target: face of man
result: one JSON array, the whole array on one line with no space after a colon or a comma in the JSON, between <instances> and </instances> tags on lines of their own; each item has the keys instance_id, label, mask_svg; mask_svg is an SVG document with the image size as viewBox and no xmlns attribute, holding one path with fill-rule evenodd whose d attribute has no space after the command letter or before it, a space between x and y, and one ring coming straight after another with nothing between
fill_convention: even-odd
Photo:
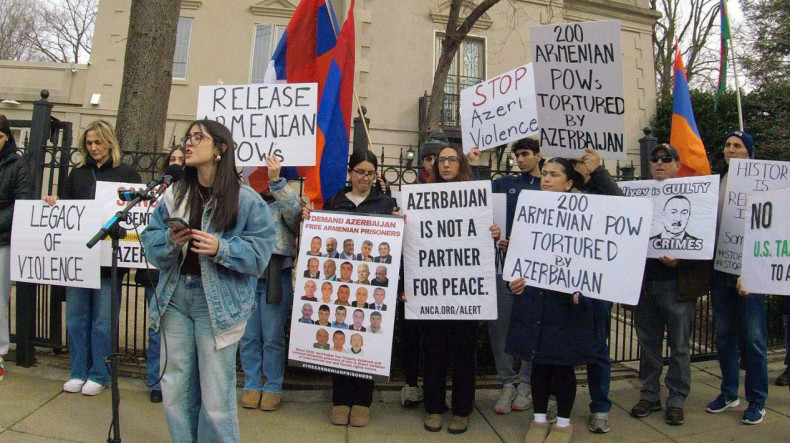
<instances>
[{"instance_id":1,"label":"face of man","mask_svg":"<svg viewBox=\"0 0 790 443\"><path fill-rule=\"evenodd\" d=\"M308 270L311 275L316 275L318 272L319 261L315 258L311 258L308 262Z\"/></svg>"},{"instance_id":2,"label":"face of man","mask_svg":"<svg viewBox=\"0 0 790 443\"><path fill-rule=\"evenodd\" d=\"M343 244L344 252L346 254L352 254L354 251L354 244L353 240L348 239L350 240L345 240Z\"/></svg>"},{"instance_id":3,"label":"face of man","mask_svg":"<svg viewBox=\"0 0 790 443\"><path fill-rule=\"evenodd\" d=\"M376 269L376 279L380 281L386 281L387 279L387 270L385 266L378 266Z\"/></svg>"},{"instance_id":4,"label":"face of man","mask_svg":"<svg viewBox=\"0 0 790 443\"><path fill-rule=\"evenodd\" d=\"M690 202L683 198L674 198L666 202L662 215L662 222L666 231L676 236L684 233L686 229L690 216Z\"/></svg>"},{"instance_id":5,"label":"face of man","mask_svg":"<svg viewBox=\"0 0 790 443\"><path fill-rule=\"evenodd\" d=\"M321 239L317 237L316 237L311 240L311 244L310 249L311 247L311 253L315 253L314 254L319 252L321 247Z\"/></svg>"},{"instance_id":6,"label":"face of man","mask_svg":"<svg viewBox=\"0 0 790 443\"><path fill-rule=\"evenodd\" d=\"M368 266L364 264L360 264L358 267L357 271L358 275L358 280L361 281L367 281L370 273Z\"/></svg>"},{"instance_id":7,"label":"face of man","mask_svg":"<svg viewBox=\"0 0 790 443\"><path fill-rule=\"evenodd\" d=\"M328 332L327 331L323 329L319 329L316 333L316 340L319 344L324 345L328 344L329 336Z\"/></svg>"},{"instance_id":8,"label":"face of man","mask_svg":"<svg viewBox=\"0 0 790 443\"><path fill-rule=\"evenodd\" d=\"M360 310L358 310L353 313L353 322L356 327L360 327L362 324L364 320L364 312Z\"/></svg>"},{"instance_id":9,"label":"face of man","mask_svg":"<svg viewBox=\"0 0 790 443\"><path fill-rule=\"evenodd\" d=\"M349 281L351 277L352 271L352 265L349 263L343 263L345 264L341 264L341 268L340 270L341 276L341 280L344 281Z\"/></svg>"},{"instance_id":10,"label":"face of man","mask_svg":"<svg viewBox=\"0 0 790 443\"><path fill-rule=\"evenodd\" d=\"M652 179L657 180L662 180L674 177L680 168L680 164L664 149L659 149L651 156L650 165L650 170Z\"/></svg>"},{"instance_id":11,"label":"face of man","mask_svg":"<svg viewBox=\"0 0 790 443\"><path fill-rule=\"evenodd\" d=\"M335 321L339 324L340 324L344 323L347 315L347 311L338 309L335 313Z\"/></svg>"},{"instance_id":12,"label":"face of man","mask_svg":"<svg viewBox=\"0 0 790 443\"><path fill-rule=\"evenodd\" d=\"M357 306L364 307L367 301L368 295L367 289L363 288L359 287L361 288L358 288L355 295Z\"/></svg>"},{"instance_id":13,"label":"face of man","mask_svg":"<svg viewBox=\"0 0 790 443\"><path fill-rule=\"evenodd\" d=\"M363 345L363 339L361 335L359 334L353 334L350 340L352 349L356 352L360 351Z\"/></svg>"},{"instance_id":14,"label":"face of man","mask_svg":"<svg viewBox=\"0 0 790 443\"><path fill-rule=\"evenodd\" d=\"M325 276L324 278L328 279L334 276L336 271L336 263L332 260L326 260L323 265L324 274Z\"/></svg>"},{"instance_id":15,"label":"face of man","mask_svg":"<svg viewBox=\"0 0 790 443\"><path fill-rule=\"evenodd\" d=\"M382 305L384 301L385 297L385 292L383 289L379 288L374 291L374 299L376 304L378 305Z\"/></svg>"},{"instance_id":16,"label":"face of man","mask_svg":"<svg viewBox=\"0 0 790 443\"><path fill-rule=\"evenodd\" d=\"M390 251L389 245L385 244L380 244L378 248L379 254L380 256L385 257L389 255Z\"/></svg>"},{"instance_id":17,"label":"face of man","mask_svg":"<svg viewBox=\"0 0 790 443\"><path fill-rule=\"evenodd\" d=\"M345 343L345 337L343 333L339 331L337 331L333 336L333 347L338 350L342 349Z\"/></svg>"},{"instance_id":18,"label":"face of man","mask_svg":"<svg viewBox=\"0 0 790 443\"><path fill-rule=\"evenodd\" d=\"M433 166L435 159L435 155L425 155L422 161L422 166L424 170L429 171L433 168Z\"/></svg>"},{"instance_id":19,"label":"face of man","mask_svg":"<svg viewBox=\"0 0 790 443\"><path fill-rule=\"evenodd\" d=\"M332 238L331 237L326 240L325 245L327 253L331 255L335 253L336 252L337 244L337 240L334 238Z\"/></svg>"},{"instance_id":20,"label":"face of man","mask_svg":"<svg viewBox=\"0 0 790 443\"><path fill-rule=\"evenodd\" d=\"M318 314L319 322L323 323L321 324L325 324L328 322L330 314L330 310L323 310L319 309Z\"/></svg>"},{"instance_id":21,"label":"face of man","mask_svg":"<svg viewBox=\"0 0 790 443\"><path fill-rule=\"evenodd\" d=\"M330 301L332 293L332 284L326 282L322 284L321 295L322 293L322 302L327 303Z\"/></svg>"},{"instance_id":22,"label":"face of man","mask_svg":"<svg viewBox=\"0 0 790 443\"><path fill-rule=\"evenodd\" d=\"M363 243L361 250L362 255L366 257L369 256L372 250L372 244L368 243Z\"/></svg>"},{"instance_id":23,"label":"face of man","mask_svg":"<svg viewBox=\"0 0 790 443\"><path fill-rule=\"evenodd\" d=\"M540 176L540 172L538 166L540 159L540 153L536 154L530 149L520 149L514 153L516 159L516 163L522 173L532 174L530 175Z\"/></svg>"},{"instance_id":24,"label":"face of man","mask_svg":"<svg viewBox=\"0 0 790 443\"><path fill-rule=\"evenodd\" d=\"M374 331L376 331L380 329L382 320L381 316L377 315L371 315L370 318L370 329Z\"/></svg>"},{"instance_id":25,"label":"face of man","mask_svg":"<svg viewBox=\"0 0 790 443\"><path fill-rule=\"evenodd\" d=\"M749 154L748 150L740 138L735 136L731 136L725 141L724 150L724 158L726 163L729 164L731 158L749 159Z\"/></svg>"},{"instance_id":26,"label":"face of man","mask_svg":"<svg viewBox=\"0 0 790 443\"><path fill-rule=\"evenodd\" d=\"M302 310L302 314L304 319L306 319L306 320L311 318L313 313L313 309L311 305L306 303L303 307Z\"/></svg>"},{"instance_id":27,"label":"face of man","mask_svg":"<svg viewBox=\"0 0 790 443\"><path fill-rule=\"evenodd\" d=\"M350 298L350 289L347 287L343 286L338 289L338 302L345 303L347 303L349 298Z\"/></svg>"},{"instance_id":28,"label":"face of man","mask_svg":"<svg viewBox=\"0 0 790 443\"><path fill-rule=\"evenodd\" d=\"M308 280L305 284L304 288L305 292L305 294L309 297L313 297L316 290L316 285L314 281L310 280Z\"/></svg>"}]
</instances>

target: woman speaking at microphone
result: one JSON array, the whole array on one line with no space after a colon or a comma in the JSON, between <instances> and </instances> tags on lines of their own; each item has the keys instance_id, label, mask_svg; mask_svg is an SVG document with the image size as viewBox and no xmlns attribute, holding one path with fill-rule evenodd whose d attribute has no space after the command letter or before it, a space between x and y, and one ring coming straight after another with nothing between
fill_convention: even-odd
<instances>
[{"instance_id":1,"label":"woman speaking at microphone","mask_svg":"<svg viewBox=\"0 0 790 443\"><path fill-rule=\"evenodd\" d=\"M150 303L151 325L162 333L167 365L161 381L164 408L172 441L240 441L236 401L236 350L255 305L255 283L267 267L274 242L274 223L267 205L255 191L240 182L236 171L233 136L225 126L211 120L200 120L192 123L182 141L185 148L184 178L166 191L142 236L147 257L161 271L156 297Z\"/></svg>"}]
</instances>

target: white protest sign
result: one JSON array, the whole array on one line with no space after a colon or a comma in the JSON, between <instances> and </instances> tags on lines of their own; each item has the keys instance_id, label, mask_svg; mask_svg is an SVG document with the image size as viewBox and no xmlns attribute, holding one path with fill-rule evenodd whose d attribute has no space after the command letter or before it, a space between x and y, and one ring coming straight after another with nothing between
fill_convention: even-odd
<instances>
[{"instance_id":1,"label":"white protest sign","mask_svg":"<svg viewBox=\"0 0 790 443\"><path fill-rule=\"evenodd\" d=\"M88 249L86 244L101 227L100 211L96 202L92 200L60 200L53 207L40 200L17 200L15 203L11 243L11 281L97 289L100 287L99 247Z\"/></svg>"},{"instance_id":2,"label":"white protest sign","mask_svg":"<svg viewBox=\"0 0 790 443\"><path fill-rule=\"evenodd\" d=\"M790 204L790 188L747 194L748 215L745 224L744 244L746 248L742 257L742 265L741 284L743 289L751 293L790 295L790 222Z\"/></svg>"},{"instance_id":3,"label":"white protest sign","mask_svg":"<svg viewBox=\"0 0 790 443\"><path fill-rule=\"evenodd\" d=\"M613 20L536 26L530 28L535 75L535 85L540 136L541 153L548 157L556 156L572 158L579 158L586 147L596 149L602 158L625 159L625 104L623 96L623 84L620 21Z\"/></svg>"},{"instance_id":4,"label":"white protest sign","mask_svg":"<svg viewBox=\"0 0 790 443\"><path fill-rule=\"evenodd\" d=\"M460 115L462 131L462 143L465 154L476 146L485 150L527 137L538 132L538 123L535 97L534 74L532 64L530 63L462 90L460 96Z\"/></svg>"},{"instance_id":5,"label":"white protest sign","mask_svg":"<svg viewBox=\"0 0 790 443\"><path fill-rule=\"evenodd\" d=\"M231 130L236 146L236 165L240 167L247 166L267 166L266 157L272 155L278 158L283 166L314 166L316 162L317 108L317 83L295 84L268 84L200 86L197 111L198 118L206 118L220 122Z\"/></svg>"},{"instance_id":6,"label":"white protest sign","mask_svg":"<svg viewBox=\"0 0 790 443\"><path fill-rule=\"evenodd\" d=\"M395 318L404 222L402 218L389 216L369 216L334 212L312 211L310 219L303 222L299 254L297 263L288 357L290 365L326 372L386 382L390 373L394 322ZM345 246L352 251L346 259L336 256ZM332 254L328 254L326 244L333 244L338 247Z\"/></svg>"},{"instance_id":7,"label":"white protest sign","mask_svg":"<svg viewBox=\"0 0 790 443\"><path fill-rule=\"evenodd\" d=\"M667 256L678 259L710 260L714 252L715 235L719 190L719 175L711 175L657 180L649 180L618 182L626 197L640 197L652 199L653 205L653 215L647 257L652 258Z\"/></svg>"},{"instance_id":8,"label":"white protest sign","mask_svg":"<svg viewBox=\"0 0 790 443\"><path fill-rule=\"evenodd\" d=\"M556 192L522 191L519 196L502 278L508 282L523 276L527 281L527 285L567 293L579 292L588 297L636 306L640 295L652 214L652 203L649 199Z\"/></svg>"},{"instance_id":9,"label":"white protest sign","mask_svg":"<svg viewBox=\"0 0 790 443\"><path fill-rule=\"evenodd\" d=\"M787 188L790 187L790 162L786 162L746 159L730 159L723 209L720 215L720 220L714 265L715 270L732 274L741 275L741 261L743 249L743 242L744 228L747 218L748 209L746 205L746 197L748 193Z\"/></svg>"},{"instance_id":10,"label":"white protest sign","mask_svg":"<svg viewBox=\"0 0 790 443\"><path fill-rule=\"evenodd\" d=\"M494 241L491 236L490 228L493 223L491 181L469 181L461 183L443 183L402 186L401 193L403 202L402 207L407 218L404 245L404 283L407 300L405 304L405 318L410 319L484 320L497 319Z\"/></svg>"},{"instance_id":11,"label":"white protest sign","mask_svg":"<svg viewBox=\"0 0 790 443\"><path fill-rule=\"evenodd\" d=\"M146 268L146 261L143 248L139 240L139 236L147 226L151 216L156 206L157 202L144 201L136 205L128 214L128 218L120 223L120 227L127 229L127 235L119 241L118 266L125 268ZM140 192L145 189L145 185L137 183L123 183L98 181L96 185L95 200L100 204L102 213L102 220L107 221L119 211L124 209L127 203L118 199L118 191L136 191ZM101 266L112 266L112 252L111 241L109 237L100 243L101 247ZM154 266L148 263L148 267ZM137 225L137 232L134 231Z\"/></svg>"}]
</instances>

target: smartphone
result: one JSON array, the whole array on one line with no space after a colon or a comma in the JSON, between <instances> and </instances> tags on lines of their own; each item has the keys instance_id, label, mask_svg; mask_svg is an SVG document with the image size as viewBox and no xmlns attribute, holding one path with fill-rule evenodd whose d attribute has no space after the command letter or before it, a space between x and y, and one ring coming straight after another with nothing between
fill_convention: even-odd
<instances>
[{"instance_id":1,"label":"smartphone","mask_svg":"<svg viewBox=\"0 0 790 443\"><path fill-rule=\"evenodd\" d=\"M171 217L169 218L165 218L164 221L169 227L173 228L177 231L180 231L184 229L191 229L188 223L182 219L177 217Z\"/></svg>"}]
</instances>

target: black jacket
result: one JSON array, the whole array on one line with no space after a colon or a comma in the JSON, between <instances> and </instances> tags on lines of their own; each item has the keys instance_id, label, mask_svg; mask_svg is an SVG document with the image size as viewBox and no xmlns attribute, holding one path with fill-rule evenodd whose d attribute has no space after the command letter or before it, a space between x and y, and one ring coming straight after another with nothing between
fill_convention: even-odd
<instances>
[{"instance_id":1,"label":"black jacket","mask_svg":"<svg viewBox=\"0 0 790 443\"><path fill-rule=\"evenodd\" d=\"M590 174L590 178L584 185L582 189L584 193L600 195L620 196L624 196L622 189L617 184L606 169L600 166Z\"/></svg>"},{"instance_id":2,"label":"black jacket","mask_svg":"<svg viewBox=\"0 0 790 443\"><path fill-rule=\"evenodd\" d=\"M61 199L94 199L97 181L114 182L141 183L141 176L129 165L122 163L118 166L113 168L110 161L106 162L98 169L95 162L91 157L88 157L85 164L81 167L72 169L72 170L65 181L63 189L59 196Z\"/></svg>"},{"instance_id":3,"label":"black jacket","mask_svg":"<svg viewBox=\"0 0 790 443\"><path fill-rule=\"evenodd\" d=\"M10 138L0 151L0 246L4 246L10 243L14 206L15 200L32 198L32 182L30 181L26 162L20 155L16 153L16 143Z\"/></svg>"},{"instance_id":4,"label":"black jacket","mask_svg":"<svg viewBox=\"0 0 790 443\"><path fill-rule=\"evenodd\" d=\"M373 186L370 193L366 199L358 206L348 199L345 194L351 191L351 187L347 186L339 191L336 195L327 200L324 205L324 210L331 211L353 212L363 214L386 215L391 215L396 205L395 200L381 192L377 187Z\"/></svg>"}]
</instances>

